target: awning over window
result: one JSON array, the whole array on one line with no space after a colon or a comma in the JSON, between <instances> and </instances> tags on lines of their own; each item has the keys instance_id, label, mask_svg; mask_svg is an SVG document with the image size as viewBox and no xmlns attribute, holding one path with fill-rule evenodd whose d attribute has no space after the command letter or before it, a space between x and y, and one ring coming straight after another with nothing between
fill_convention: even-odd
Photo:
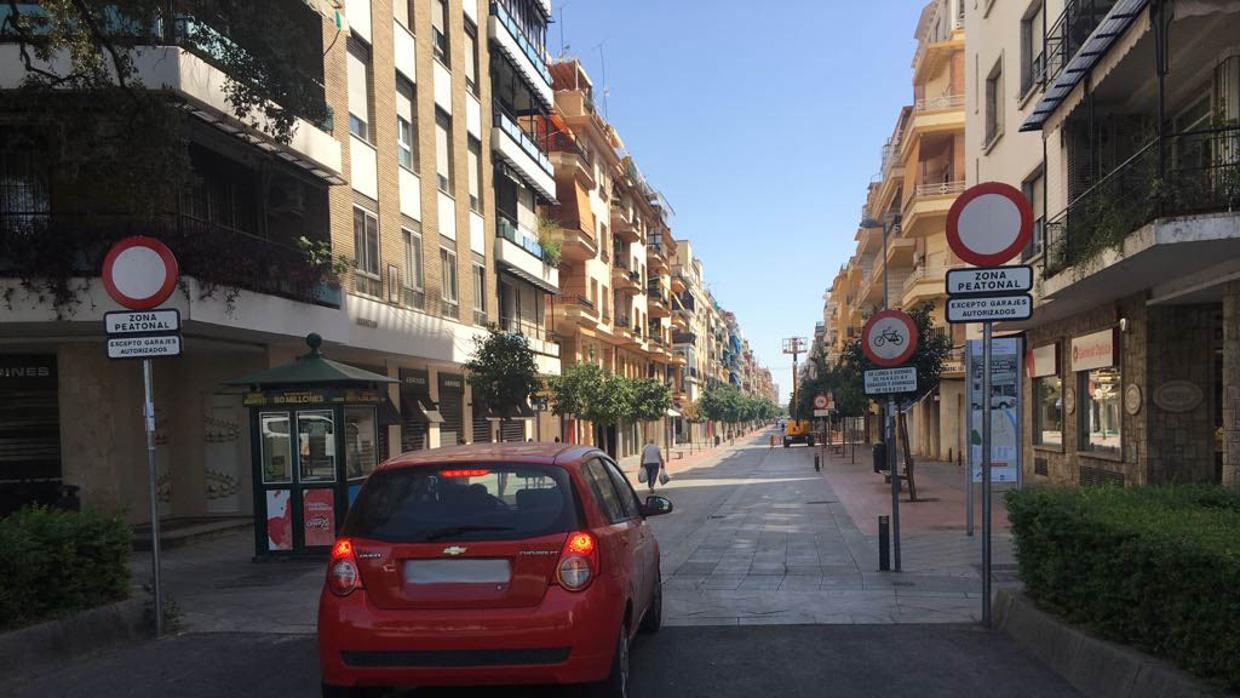
<instances>
[{"instance_id":1,"label":"awning over window","mask_svg":"<svg viewBox=\"0 0 1240 698\"><path fill-rule=\"evenodd\" d=\"M1045 122L1049 118L1132 23L1147 4L1149 0L1118 0L1069 62L1046 88L1032 113L1020 127L1021 132L1041 130Z\"/></svg>"}]
</instances>

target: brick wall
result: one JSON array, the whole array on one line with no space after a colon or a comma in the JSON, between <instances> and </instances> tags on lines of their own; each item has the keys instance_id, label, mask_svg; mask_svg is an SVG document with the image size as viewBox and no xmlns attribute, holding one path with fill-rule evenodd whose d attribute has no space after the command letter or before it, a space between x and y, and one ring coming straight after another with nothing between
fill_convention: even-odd
<instances>
[{"instance_id":1,"label":"brick wall","mask_svg":"<svg viewBox=\"0 0 1240 698\"><path fill-rule=\"evenodd\" d=\"M1143 395L1151 439L1149 443L1149 482L1156 484L1187 482L1212 482L1215 476L1215 437L1213 392L1215 352L1219 345L1214 336L1221 320L1221 308L1218 304L1152 307L1149 312L1150 328L1148 339L1148 386ZM1193 410L1186 412L1168 412L1154 404L1153 396L1159 385L1176 380L1187 380L1202 389L1205 399Z\"/></svg>"}]
</instances>

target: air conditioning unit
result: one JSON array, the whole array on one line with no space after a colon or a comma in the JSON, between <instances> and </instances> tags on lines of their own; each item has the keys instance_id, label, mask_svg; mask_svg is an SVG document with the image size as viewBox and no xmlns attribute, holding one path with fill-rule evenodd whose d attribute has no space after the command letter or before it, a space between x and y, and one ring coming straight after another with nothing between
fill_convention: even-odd
<instances>
[{"instance_id":1,"label":"air conditioning unit","mask_svg":"<svg viewBox=\"0 0 1240 698\"><path fill-rule=\"evenodd\" d=\"M302 216L305 211L305 202L304 187L301 182L290 178L280 178L272 181L268 188L267 199L267 211L272 214Z\"/></svg>"}]
</instances>

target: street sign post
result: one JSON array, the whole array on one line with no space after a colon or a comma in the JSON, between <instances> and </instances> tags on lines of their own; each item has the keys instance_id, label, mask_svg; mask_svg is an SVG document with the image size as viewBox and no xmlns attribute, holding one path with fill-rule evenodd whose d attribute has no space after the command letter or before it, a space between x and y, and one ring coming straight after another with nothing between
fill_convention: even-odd
<instances>
[{"instance_id":1,"label":"street sign post","mask_svg":"<svg viewBox=\"0 0 1240 698\"><path fill-rule=\"evenodd\" d=\"M104 325L108 358L116 359L142 358L144 385L143 415L147 446L148 486L151 528L153 610L156 636L162 635L163 613L160 571L161 563L157 482L155 420L151 358L177 356L181 354L180 315L176 309L155 309L174 292L179 276L179 267L171 250L158 239L134 235L116 242L105 256L102 271L102 282L109 297L130 311L105 313Z\"/></svg>"},{"instance_id":2,"label":"street sign post","mask_svg":"<svg viewBox=\"0 0 1240 698\"><path fill-rule=\"evenodd\" d=\"M982 395L988 403L992 392L992 323L996 320L1024 320L1032 316L1032 299L1027 293L1032 287L1032 271L1027 267L999 267L1017 255L1030 242L1033 226L1032 207L1020 190L1005 183L987 182L970 187L955 200L948 212L945 231L949 246L959 259L983 269L952 270L947 281L949 297L946 312L948 321L956 323L981 322L983 326L982 367ZM984 626L991 626L992 519L991 460L992 421L990 417L990 405L984 403L981 440L981 465L983 485L982 616ZM970 488L969 511L971 517L972 501Z\"/></svg>"},{"instance_id":3,"label":"street sign post","mask_svg":"<svg viewBox=\"0 0 1240 698\"><path fill-rule=\"evenodd\" d=\"M919 339L916 323L908 314L900 310L886 309L872 315L862 330L862 348L865 355L871 362L885 369L865 371L866 394L884 394L888 396L885 418L884 442L892 489L891 539L894 571L901 572L899 497L900 483L895 452L895 393L916 391L916 373L914 367L902 367L915 353ZM911 372L911 390L878 389L881 385L909 387L909 372ZM886 271L884 271L884 286L886 286ZM872 380L875 390L871 393Z\"/></svg>"},{"instance_id":4,"label":"street sign post","mask_svg":"<svg viewBox=\"0 0 1240 698\"><path fill-rule=\"evenodd\" d=\"M948 298L945 311L947 321L954 324L1001 321L1013 321L1029 319L1032 315L1033 306L1032 297L1027 293L1017 295L983 296L957 296Z\"/></svg>"}]
</instances>

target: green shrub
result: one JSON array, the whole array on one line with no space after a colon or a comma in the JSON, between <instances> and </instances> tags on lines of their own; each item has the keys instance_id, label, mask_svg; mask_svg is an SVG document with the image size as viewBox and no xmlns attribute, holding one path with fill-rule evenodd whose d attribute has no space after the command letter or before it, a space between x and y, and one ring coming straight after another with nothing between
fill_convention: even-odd
<instances>
[{"instance_id":1,"label":"green shrub","mask_svg":"<svg viewBox=\"0 0 1240 698\"><path fill-rule=\"evenodd\" d=\"M5 580L0 586L0 629L21 626L124 599L128 596L130 584L129 558L130 530L122 518L91 512L74 512L45 508L27 508L0 520L0 570L4 570Z\"/></svg>"},{"instance_id":2,"label":"green shrub","mask_svg":"<svg viewBox=\"0 0 1240 698\"><path fill-rule=\"evenodd\" d=\"M1021 577L1028 595L1044 608L1103 636L1167 659L1199 676L1240 690L1240 492L1215 487L1185 486L1136 488L1105 487L1072 489L1030 488L1006 494Z\"/></svg>"}]
</instances>

